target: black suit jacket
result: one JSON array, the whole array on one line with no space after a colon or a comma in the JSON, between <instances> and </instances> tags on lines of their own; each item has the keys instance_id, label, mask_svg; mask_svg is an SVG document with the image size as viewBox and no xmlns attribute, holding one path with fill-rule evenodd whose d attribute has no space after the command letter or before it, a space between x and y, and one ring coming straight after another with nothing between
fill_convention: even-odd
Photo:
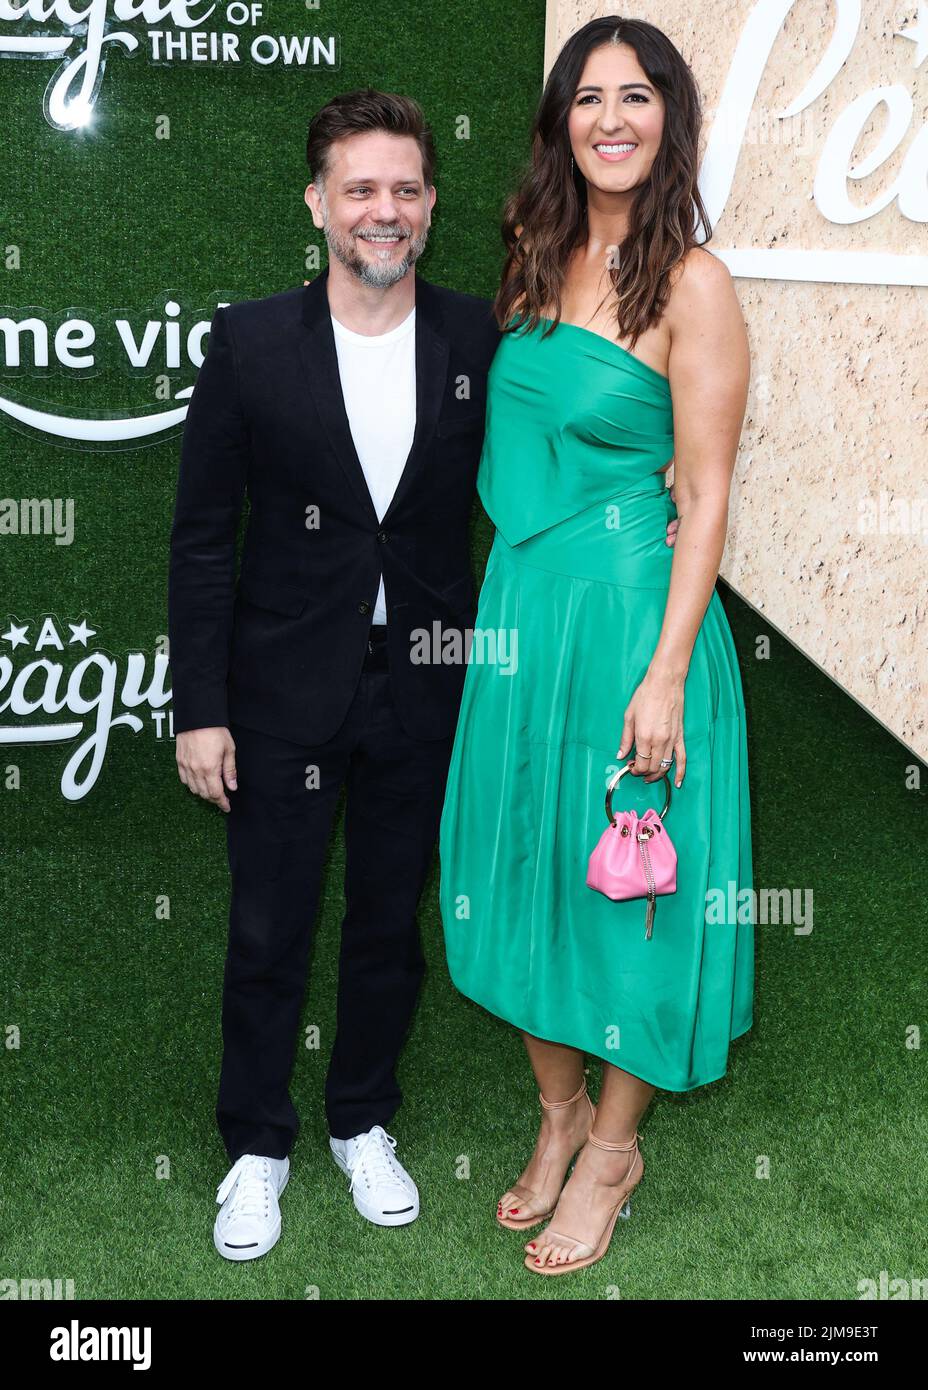
<instances>
[{"instance_id":1,"label":"black suit jacket","mask_svg":"<svg viewBox=\"0 0 928 1390\"><path fill-rule=\"evenodd\" d=\"M168 596L174 732L236 722L291 741L319 744L338 731L358 684L379 581L384 575L391 684L401 723L412 736L430 741L453 733L466 667L462 662L412 660L416 632L472 627L476 607L467 536L484 429L487 372L500 337L488 300L438 287L415 275L417 415L413 444L387 514L379 522L355 451L342 395L328 301L326 269L307 286L217 309L185 421L171 539ZM236 592L235 539L246 489L250 507Z\"/></svg>"}]
</instances>

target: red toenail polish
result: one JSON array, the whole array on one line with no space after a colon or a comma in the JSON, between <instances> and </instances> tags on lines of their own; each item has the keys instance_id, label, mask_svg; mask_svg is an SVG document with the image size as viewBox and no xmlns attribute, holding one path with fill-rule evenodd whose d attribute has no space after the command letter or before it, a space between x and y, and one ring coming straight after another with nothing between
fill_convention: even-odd
<instances>
[{"instance_id":1,"label":"red toenail polish","mask_svg":"<svg viewBox=\"0 0 928 1390\"><path fill-rule=\"evenodd\" d=\"M510 1209L510 1213L508 1214L518 1214L520 1209Z\"/></svg>"}]
</instances>

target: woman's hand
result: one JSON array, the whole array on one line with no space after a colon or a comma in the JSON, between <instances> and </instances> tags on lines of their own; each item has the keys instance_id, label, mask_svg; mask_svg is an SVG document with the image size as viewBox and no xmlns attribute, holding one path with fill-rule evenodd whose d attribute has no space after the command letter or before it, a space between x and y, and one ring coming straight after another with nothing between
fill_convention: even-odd
<instances>
[{"instance_id":1,"label":"woman's hand","mask_svg":"<svg viewBox=\"0 0 928 1390\"><path fill-rule=\"evenodd\" d=\"M643 775L646 782L653 782L670 773L670 766L660 767L661 759L676 759L675 787L680 787L685 772L686 756L683 735L684 677L649 670L635 691L625 711L622 737L616 756L621 757L634 746L636 750L633 775Z\"/></svg>"},{"instance_id":2,"label":"woman's hand","mask_svg":"<svg viewBox=\"0 0 928 1390\"><path fill-rule=\"evenodd\" d=\"M679 515L670 520L666 530L665 543L672 548L675 543L680 520ZM669 489L671 500L676 504L674 485ZM667 465L668 468L672 466L673 460L670 465Z\"/></svg>"}]
</instances>

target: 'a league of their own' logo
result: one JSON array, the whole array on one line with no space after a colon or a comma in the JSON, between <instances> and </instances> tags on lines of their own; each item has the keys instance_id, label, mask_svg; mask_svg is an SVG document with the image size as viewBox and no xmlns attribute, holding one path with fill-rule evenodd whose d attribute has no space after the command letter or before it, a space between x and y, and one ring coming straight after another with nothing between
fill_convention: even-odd
<instances>
[{"instance_id":1,"label":"'a league of their own' logo","mask_svg":"<svg viewBox=\"0 0 928 1390\"><path fill-rule=\"evenodd\" d=\"M338 69L341 47L337 34L275 33L268 31L264 5L258 0L237 0L213 5L207 0L0 0L0 56L58 62L45 91L43 110L48 123L60 131L76 131L91 123L109 53L140 54L152 65L189 65L199 71L210 67L237 67L249 62L261 67L306 72ZM292 24L302 7L291 4L283 9Z\"/></svg>"},{"instance_id":2,"label":"'a league of their own' logo","mask_svg":"<svg viewBox=\"0 0 928 1390\"><path fill-rule=\"evenodd\" d=\"M62 771L61 792L68 800L78 801L93 788L101 772L112 729L125 728L137 735L147 724L159 739L172 736L168 675L167 640L160 639L165 649L156 653L130 652L121 660L102 650L87 650L89 641L97 632L84 621L60 623L51 615L36 623L12 620L0 634L0 747L46 743L75 744Z\"/></svg>"}]
</instances>

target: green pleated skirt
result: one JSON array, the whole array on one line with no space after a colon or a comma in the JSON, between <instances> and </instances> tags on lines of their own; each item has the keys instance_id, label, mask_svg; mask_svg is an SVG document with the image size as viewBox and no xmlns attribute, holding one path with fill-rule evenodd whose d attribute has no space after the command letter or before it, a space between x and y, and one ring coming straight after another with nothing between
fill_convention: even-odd
<instances>
[{"instance_id":1,"label":"green pleated skirt","mask_svg":"<svg viewBox=\"0 0 928 1390\"><path fill-rule=\"evenodd\" d=\"M513 547L496 533L480 598L442 815L440 901L450 975L459 991L519 1029L602 1058L660 1088L684 1092L725 1075L731 1041L751 1027L754 971L754 909L745 711L734 643L721 602L714 591L696 640L686 681L683 724L688 764L681 789L674 786L665 824L678 854L677 890L657 899L652 937L645 937L645 900L612 901L585 885L587 861L607 823L603 804L607 782L617 768L624 710L653 657L666 605L672 551L662 541L673 505L659 477L624 497L620 540L604 527L601 503ZM663 807L665 785L628 774L615 792L614 809Z\"/></svg>"}]
</instances>

